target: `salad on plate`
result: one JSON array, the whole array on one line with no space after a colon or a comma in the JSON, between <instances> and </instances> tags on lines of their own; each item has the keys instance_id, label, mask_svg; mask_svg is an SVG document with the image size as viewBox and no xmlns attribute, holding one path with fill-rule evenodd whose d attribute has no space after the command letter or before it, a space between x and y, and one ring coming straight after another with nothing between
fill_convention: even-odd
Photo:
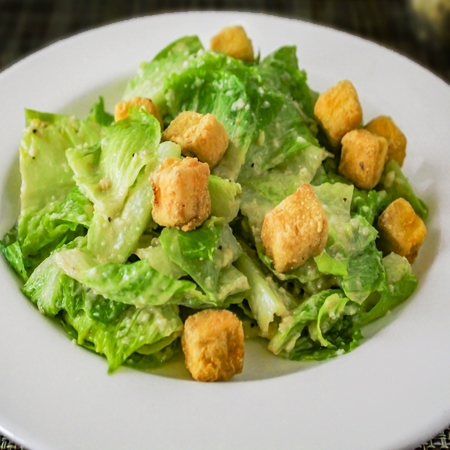
<instances>
[{"instance_id":1,"label":"salad on plate","mask_svg":"<svg viewBox=\"0 0 450 450\"><path fill-rule=\"evenodd\" d=\"M230 26L217 33L206 50L197 36L182 37L164 48L131 79L113 114L106 111L103 98L99 99L86 119L26 109L26 125L20 145L21 209L17 224L6 234L0 244L3 254L23 282L22 291L40 312L59 321L71 340L107 358L110 372L122 365L150 371L183 351L188 371L198 381L226 380L243 371L246 338L265 338L269 352L293 360L325 360L353 350L363 340L362 327L381 317L411 296L419 282L410 268L426 235L427 206L415 193L401 169L406 153L406 138L389 116L378 116L365 125L357 92L351 81L343 80L319 95L308 86L305 71L299 69L295 46L284 46L264 58L254 54L253 45L242 26Z\"/></svg>"}]
</instances>

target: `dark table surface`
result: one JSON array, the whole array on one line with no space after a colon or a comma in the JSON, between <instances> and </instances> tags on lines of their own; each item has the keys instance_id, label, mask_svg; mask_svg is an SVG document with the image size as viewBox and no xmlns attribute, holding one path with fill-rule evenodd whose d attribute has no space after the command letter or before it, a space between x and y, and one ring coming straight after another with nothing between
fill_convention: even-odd
<instances>
[{"instance_id":1,"label":"dark table surface","mask_svg":"<svg viewBox=\"0 0 450 450\"><path fill-rule=\"evenodd\" d=\"M299 19L332 27L373 41L404 55L423 66L450 84L450 46L435 37L424 39L422 33L418 32L420 23L412 13L407 0L205 0L58 0L0 0L0 72L4 69L30 54L58 40L92 28L130 18L176 11L209 10L226 10L258 12ZM450 449L450 426L433 439L423 445L418 449ZM21 448L0 435L0 450L4 449L15 450Z\"/></svg>"}]
</instances>

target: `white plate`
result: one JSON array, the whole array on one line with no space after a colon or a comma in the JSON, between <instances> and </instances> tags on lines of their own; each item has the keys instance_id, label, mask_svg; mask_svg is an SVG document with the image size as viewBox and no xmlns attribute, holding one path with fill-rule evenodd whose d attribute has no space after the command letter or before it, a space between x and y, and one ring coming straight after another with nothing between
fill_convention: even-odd
<instances>
[{"instance_id":1,"label":"white plate","mask_svg":"<svg viewBox=\"0 0 450 450\"><path fill-rule=\"evenodd\" d=\"M1 304L0 308L0 431L30 449L117 449L140 448L173 449L357 449L376 450L411 449L450 424L450 306L448 287L450 196L449 156L450 134L450 86L413 63L388 50L340 32L297 21L260 15L229 13L183 13L141 18L97 29L57 43L11 67L0 75L1 210L0 229L1 235L13 224L18 211L17 149L24 121L24 107L53 112L64 112L84 116L99 94L105 95L109 109L120 96L126 79L135 73L141 60L150 60L164 45L185 34L199 34L205 44L223 25L242 24L264 56L281 45L297 45L300 65L308 71L310 86L320 91L344 78L351 79L360 94L366 121L380 113L391 115L409 138L406 172L430 206L429 235L415 267L421 283L414 296L354 352L321 364L298 364L272 358L257 345L249 350L244 373L228 383L202 384L181 377L152 375L126 369L107 376L105 360L72 344L56 326L36 312L35 308L20 294L18 282L2 259L0 265Z\"/></svg>"}]
</instances>

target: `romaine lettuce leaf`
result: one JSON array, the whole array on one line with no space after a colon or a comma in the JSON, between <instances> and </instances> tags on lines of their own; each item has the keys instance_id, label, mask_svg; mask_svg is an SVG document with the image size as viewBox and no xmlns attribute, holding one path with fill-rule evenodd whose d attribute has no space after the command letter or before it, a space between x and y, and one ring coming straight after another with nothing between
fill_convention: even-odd
<instances>
[{"instance_id":1,"label":"romaine lettuce leaf","mask_svg":"<svg viewBox=\"0 0 450 450\"><path fill-rule=\"evenodd\" d=\"M116 321L105 323L94 320L85 313L81 312L73 316L65 315L65 320L77 331L77 344L82 345L87 341L94 344L95 351L106 356L108 360L109 372L116 370L130 356L141 347L146 346L150 355L152 345L155 352L168 345L181 335L183 325L178 314L178 308L175 304L162 307L147 306L142 308L129 307Z\"/></svg>"},{"instance_id":2,"label":"romaine lettuce leaf","mask_svg":"<svg viewBox=\"0 0 450 450\"><path fill-rule=\"evenodd\" d=\"M394 253L392 253L383 258L382 263L386 271L386 281L383 287L378 291L380 292L379 299L371 309L363 314L361 320L361 324L366 324L375 320L385 315L390 310L394 308L411 296L417 287L418 281L416 276L412 272L411 266L407 259Z\"/></svg>"},{"instance_id":3,"label":"romaine lettuce leaf","mask_svg":"<svg viewBox=\"0 0 450 450\"><path fill-rule=\"evenodd\" d=\"M351 350L357 345L362 336L359 329L358 320L359 306L348 299L340 290L333 289L323 291L310 297L305 301L289 315L283 318L276 333L270 342L268 348L276 354L293 360L324 359L336 356Z\"/></svg>"},{"instance_id":4,"label":"romaine lettuce leaf","mask_svg":"<svg viewBox=\"0 0 450 450\"><path fill-rule=\"evenodd\" d=\"M341 283L342 288L347 297L358 304L362 304L369 296L372 292L376 292L382 289L386 281L386 275L384 266L382 262L382 252L378 251L374 242L373 242L360 253L349 260L348 267L348 275L343 277Z\"/></svg>"},{"instance_id":5,"label":"romaine lettuce leaf","mask_svg":"<svg viewBox=\"0 0 450 450\"><path fill-rule=\"evenodd\" d=\"M319 186L314 186L314 191L323 208L328 220L329 229L328 240L326 246L327 253L334 258L342 260L357 255L376 239L378 233L363 217L358 215L351 217L350 213L353 191L353 186L340 183L326 183Z\"/></svg>"},{"instance_id":6,"label":"romaine lettuce leaf","mask_svg":"<svg viewBox=\"0 0 450 450\"><path fill-rule=\"evenodd\" d=\"M221 220L211 219L206 222L198 229L186 232L173 228L163 228L159 240L164 251L171 261L180 267L200 286L207 296L218 301L222 301L228 296L248 289L248 284L245 276L235 269L229 267L239 257L242 251L229 226Z\"/></svg>"},{"instance_id":7,"label":"romaine lettuce leaf","mask_svg":"<svg viewBox=\"0 0 450 450\"><path fill-rule=\"evenodd\" d=\"M123 100L129 100L136 96L150 98L157 106L163 117L167 111L164 86L167 78L172 74L180 72L188 66L193 56L196 56L199 51L203 49L201 42L197 36L187 36L177 40L170 44L155 56L151 62L147 63L142 63L139 71L137 75L129 81L123 96Z\"/></svg>"},{"instance_id":8,"label":"romaine lettuce leaf","mask_svg":"<svg viewBox=\"0 0 450 450\"><path fill-rule=\"evenodd\" d=\"M156 167L158 155L157 150L161 139L160 124L153 115L149 114L143 109L132 109L128 117L115 123L107 129L103 139L91 147L77 147L69 149L67 153L69 164L74 173L74 178L80 190L93 202L96 213L111 219L121 212L126 198L139 173L144 166L151 163Z\"/></svg>"},{"instance_id":9,"label":"romaine lettuce leaf","mask_svg":"<svg viewBox=\"0 0 450 450\"><path fill-rule=\"evenodd\" d=\"M89 115L88 120L94 121L100 125L105 126L110 126L114 121L114 116L105 110L104 102L104 98L100 95L98 102L93 106Z\"/></svg>"},{"instance_id":10,"label":"romaine lettuce leaf","mask_svg":"<svg viewBox=\"0 0 450 450\"><path fill-rule=\"evenodd\" d=\"M355 187L353 194L351 208L352 215L358 214L366 219L368 223L372 225L381 212L387 207L390 201L390 198L384 190L377 191L375 190L366 191L360 190Z\"/></svg>"},{"instance_id":11,"label":"romaine lettuce leaf","mask_svg":"<svg viewBox=\"0 0 450 450\"><path fill-rule=\"evenodd\" d=\"M58 262L58 257L66 252L82 252L77 249L69 249L56 252L42 263L33 273L23 287L23 291L38 308L46 314L52 316L61 315L66 329L73 327L77 332L76 336L78 344L91 348L90 342L97 353L105 354L109 363L109 371L114 370L128 358L135 351L143 347L146 354L157 352L180 336L182 329L182 323L178 313L178 307L174 305L160 307L146 306L142 309L109 300L95 293L89 288L70 277L60 270Z\"/></svg>"},{"instance_id":12,"label":"romaine lettuce leaf","mask_svg":"<svg viewBox=\"0 0 450 450\"><path fill-rule=\"evenodd\" d=\"M183 269L173 262L169 258L162 247L158 239L155 236L154 241L154 245L137 249L135 253L141 260L146 260L154 270L155 270L170 278L178 279L187 275L187 273Z\"/></svg>"},{"instance_id":13,"label":"romaine lettuce leaf","mask_svg":"<svg viewBox=\"0 0 450 450\"><path fill-rule=\"evenodd\" d=\"M152 201L153 193L149 178L152 167L147 165L138 176L135 184L131 187L123 208L121 212L114 217L106 217L96 211L90 228L87 235L87 246L89 250L101 263L112 262L124 263L137 248L139 239L151 220Z\"/></svg>"},{"instance_id":14,"label":"romaine lettuce leaf","mask_svg":"<svg viewBox=\"0 0 450 450\"><path fill-rule=\"evenodd\" d=\"M290 96L298 105L301 111L311 119L311 123L315 123L314 108L315 99L307 83L307 76L305 71L299 69L299 64L297 59L295 46L283 46L269 55L261 62L260 69L266 85L271 84L270 89L278 90Z\"/></svg>"},{"instance_id":15,"label":"romaine lettuce leaf","mask_svg":"<svg viewBox=\"0 0 450 450\"><path fill-rule=\"evenodd\" d=\"M148 305L156 306L171 303L181 303L184 295L196 296L196 285L188 280L179 280L167 276L154 269L147 260L142 260L129 264L111 263L99 264L91 255L78 249L59 251L55 256L55 262L64 273L78 281L97 294L111 300L135 306L139 308Z\"/></svg>"},{"instance_id":16,"label":"romaine lettuce leaf","mask_svg":"<svg viewBox=\"0 0 450 450\"><path fill-rule=\"evenodd\" d=\"M23 282L26 282L28 278L28 274L23 257L20 244L18 240L17 231L17 227L15 226L6 234L0 242L0 250L5 258L6 260L19 276Z\"/></svg>"},{"instance_id":17,"label":"romaine lettuce leaf","mask_svg":"<svg viewBox=\"0 0 450 450\"><path fill-rule=\"evenodd\" d=\"M242 191L241 186L237 183L219 177L211 174L209 177L208 188L211 200L211 216L223 218L227 223L232 221L237 215L239 211L240 203L239 197Z\"/></svg>"},{"instance_id":18,"label":"romaine lettuce leaf","mask_svg":"<svg viewBox=\"0 0 450 450\"><path fill-rule=\"evenodd\" d=\"M90 201L75 186L69 193L64 202L55 202L44 208L37 214L29 218L28 225L28 232L22 241L21 250L25 257L25 261L26 267L32 270L49 255L54 250L66 243L71 241L77 237L85 235L91 223L93 215L93 207Z\"/></svg>"},{"instance_id":19,"label":"romaine lettuce leaf","mask_svg":"<svg viewBox=\"0 0 450 450\"><path fill-rule=\"evenodd\" d=\"M282 291L267 273L265 273L257 259L256 255L250 256L252 253L247 247L246 250L238 259L235 264L238 269L247 277L250 289L245 297L248 302L252 315L260 328L262 337L269 337L280 319L288 314L288 310L286 306L288 294L286 291Z\"/></svg>"},{"instance_id":20,"label":"romaine lettuce leaf","mask_svg":"<svg viewBox=\"0 0 450 450\"><path fill-rule=\"evenodd\" d=\"M401 170L401 168L395 160L391 159L386 164L382 177L378 186L386 191L389 198L389 203L401 197L408 201L419 216L424 220L426 220L428 215L428 209L426 205L414 192L408 180Z\"/></svg>"},{"instance_id":21,"label":"romaine lettuce leaf","mask_svg":"<svg viewBox=\"0 0 450 450\"><path fill-rule=\"evenodd\" d=\"M21 210L18 225L18 234L24 258L30 255L36 254L43 245L39 242L45 236L36 228L40 227L49 228L41 223L41 219L46 216L45 222L53 213L60 214L61 205L75 186L73 178L73 173L68 164L66 156L66 150L71 147L87 145L91 146L100 140L102 133L102 127L91 121L83 121L72 117L26 110L27 127L24 132L20 148L20 170L22 179L21 194ZM65 233L58 233L57 240ZM34 238L30 235L34 233L38 233ZM49 227L54 229L54 224Z\"/></svg>"}]
</instances>

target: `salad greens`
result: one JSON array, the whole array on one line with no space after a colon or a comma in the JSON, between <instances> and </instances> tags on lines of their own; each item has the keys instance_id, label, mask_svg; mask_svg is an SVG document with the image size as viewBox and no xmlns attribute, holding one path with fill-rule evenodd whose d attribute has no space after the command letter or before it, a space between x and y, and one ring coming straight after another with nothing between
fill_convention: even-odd
<instances>
[{"instance_id":1,"label":"salad greens","mask_svg":"<svg viewBox=\"0 0 450 450\"><path fill-rule=\"evenodd\" d=\"M111 372L123 364L145 370L163 363L179 352L184 318L202 308L237 308L253 322L273 353L294 360L322 360L353 350L362 339L361 326L379 318L410 296L418 284L407 259L395 254L384 255L377 248L376 218L395 198L406 197L421 218L427 218L427 207L416 195L395 160L388 161L381 181L372 191L359 190L336 171L339 156L319 138L318 124L313 112L317 95L309 88L305 71L299 70L295 47L283 47L261 60L247 63L204 48L196 36L187 36L167 46L151 62L143 63L137 75L129 81L122 99L149 97L157 105L166 125L184 110L215 114L229 135L228 151L209 177L212 216L198 228L189 232L158 226L152 219L152 189L149 176L167 157L182 158L179 145L161 141L161 126L156 118L143 109L131 109L127 118L116 123L100 98L86 119L25 110L26 126L20 146L21 210L16 226L0 241L2 253L23 282L22 291L41 312L60 321L68 335L80 345L106 356ZM265 215L304 183L310 183L328 219L329 231L325 250L299 268L283 273L277 272L262 246L261 230Z\"/></svg>"}]
</instances>

